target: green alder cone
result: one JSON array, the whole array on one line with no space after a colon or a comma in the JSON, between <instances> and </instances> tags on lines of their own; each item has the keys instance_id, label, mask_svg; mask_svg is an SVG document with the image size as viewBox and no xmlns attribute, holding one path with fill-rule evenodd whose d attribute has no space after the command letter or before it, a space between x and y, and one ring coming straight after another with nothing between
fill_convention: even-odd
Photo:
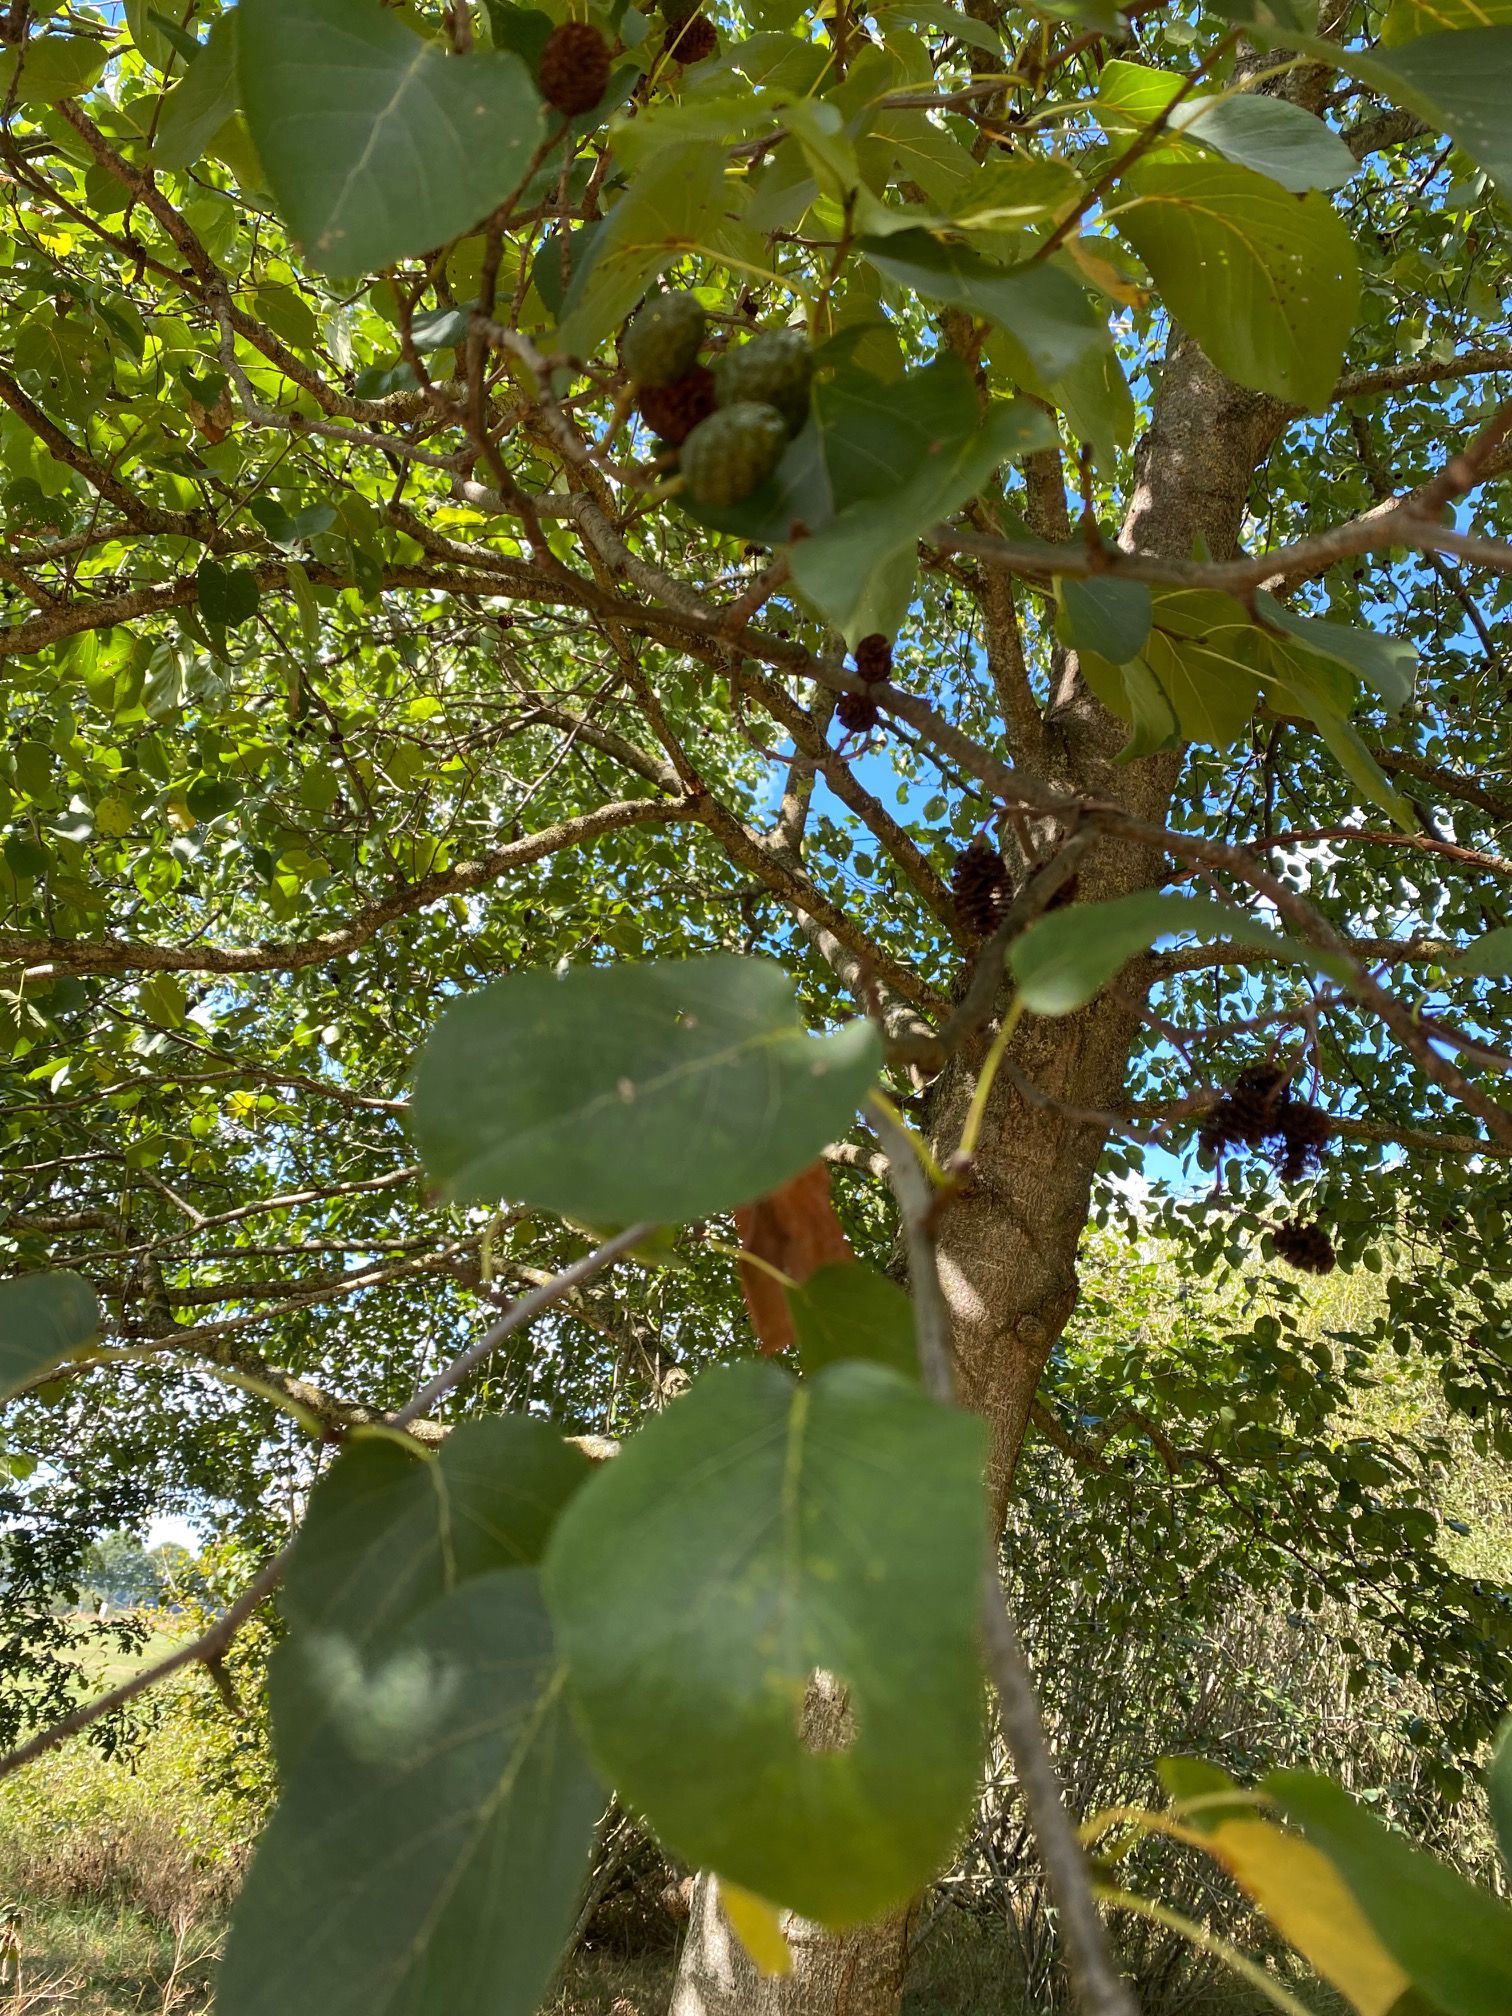
<instances>
[{"instance_id":1,"label":"green alder cone","mask_svg":"<svg viewBox=\"0 0 1512 2016\"><path fill-rule=\"evenodd\" d=\"M666 292L651 297L630 321L621 343L621 363L637 386L660 388L677 383L693 369L706 332L706 314L695 296L684 292Z\"/></svg>"},{"instance_id":2,"label":"green alder cone","mask_svg":"<svg viewBox=\"0 0 1512 2016\"><path fill-rule=\"evenodd\" d=\"M759 332L747 342L724 353L715 367L717 400L722 408L745 402L756 402L775 407L782 415L791 434L799 432L808 414L814 360L805 335L801 330L788 328Z\"/></svg>"},{"instance_id":3,"label":"green alder cone","mask_svg":"<svg viewBox=\"0 0 1512 2016\"><path fill-rule=\"evenodd\" d=\"M681 467L689 494L698 504L713 508L726 508L744 501L773 473L784 451L789 430L782 414L771 405L743 400L712 415L692 430L681 451Z\"/></svg>"}]
</instances>

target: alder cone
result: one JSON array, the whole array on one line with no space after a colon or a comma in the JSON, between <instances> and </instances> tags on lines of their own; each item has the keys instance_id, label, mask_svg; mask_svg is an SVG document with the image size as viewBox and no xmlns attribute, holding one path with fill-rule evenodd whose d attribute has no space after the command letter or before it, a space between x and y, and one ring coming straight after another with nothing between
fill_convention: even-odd
<instances>
[{"instance_id":1,"label":"alder cone","mask_svg":"<svg viewBox=\"0 0 1512 2016\"><path fill-rule=\"evenodd\" d=\"M1257 1148L1278 1129L1280 1110L1290 1096L1288 1073L1280 1066L1251 1066L1242 1071L1225 1097L1205 1116L1200 1129L1203 1142L1217 1153L1228 1147Z\"/></svg>"},{"instance_id":2,"label":"alder cone","mask_svg":"<svg viewBox=\"0 0 1512 2016\"><path fill-rule=\"evenodd\" d=\"M745 500L773 473L784 452L788 433L781 415L772 407L744 401L714 413L693 428L682 449L681 464L689 495L698 503L710 508L727 508Z\"/></svg>"},{"instance_id":3,"label":"alder cone","mask_svg":"<svg viewBox=\"0 0 1512 2016\"><path fill-rule=\"evenodd\" d=\"M620 361L638 389L671 387L693 371L708 326L705 311L695 295L684 291L666 291L651 295L631 320L620 343Z\"/></svg>"},{"instance_id":4,"label":"alder cone","mask_svg":"<svg viewBox=\"0 0 1512 2016\"><path fill-rule=\"evenodd\" d=\"M890 677L892 669L892 647L890 641L881 633L873 633L859 640L853 655L858 676L869 683L881 683Z\"/></svg>"},{"instance_id":5,"label":"alder cone","mask_svg":"<svg viewBox=\"0 0 1512 2016\"><path fill-rule=\"evenodd\" d=\"M1306 1098L1296 1098L1288 1071L1278 1065L1248 1066L1200 1125L1202 1143L1217 1155L1229 1148L1259 1149L1268 1145L1268 1156L1283 1181L1295 1181L1318 1170L1332 1131L1330 1117Z\"/></svg>"},{"instance_id":6,"label":"alder cone","mask_svg":"<svg viewBox=\"0 0 1512 2016\"><path fill-rule=\"evenodd\" d=\"M838 721L850 733L866 733L880 724L880 713L876 703L868 695L845 693L839 697L836 710Z\"/></svg>"},{"instance_id":7,"label":"alder cone","mask_svg":"<svg viewBox=\"0 0 1512 2016\"><path fill-rule=\"evenodd\" d=\"M659 438L680 448L694 428L715 411L714 375L707 367L695 366L692 371L668 386L646 385L639 392L637 404L641 416Z\"/></svg>"},{"instance_id":8,"label":"alder cone","mask_svg":"<svg viewBox=\"0 0 1512 2016\"><path fill-rule=\"evenodd\" d=\"M797 328L759 331L746 342L723 352L715 366L717 390L721 407L744 401L756 401L776 408L786 420L790 433L797 434L807 417L814 360L805 333Z\"/></svg>"},{"instance_id":9,"label":"alder cone","mask_svg":"<svg viewBox=\"0 0 1512 2016\"><path fill-rule=\"evenodd\" d=\"M544 99L565 116L574 117L595 107L603 99L609 80L611 65L610 47L600 31L588 22L567 22L555 28L545 43L540 60L537 80Z\"/></svg>"},{"instance_id":10,"label":"alder cone","mask_svg":"<svg viewBox=\"0 0 1512 2016\"><path fill-rule=\"evenodd\" d=\"M1289 1220L1273 1230L1272 1237L1278 1257L1297 1270L1325 1276L1336 1266L1335 1250L1329 1236L1319 1223L1302 1224L1294 1220Z\"/></svg>"},{"instance_id":11,"label":"alder cone","mask_svg":"<svg viewBox=\"0 0 1512 2016\"><path fill-rule=\"evenodd\" d=\"M1011 878L1001 853L979 834L965 850L957 855L951 874L951 883L958 922L966 936L981 939L990 936L1004 916L1011 893Z\"/></svg>"},{"instance_id":12,"label":"alder cone","mask_svg":"<svg viewBox=\"0 0 1512 2016\"><path fill-rule=\"evenodd\" d=\"M1277 1144L1273 1154L1274 1165L1284 1181L1294 1181L1321 1168L1323 1150L1331 1137L1331 1123L1328 1116L1308 1100L1293 1099L1282 1106L1277 1125Z\"/></svg>"},{"instance_id":13,"label":"alder cone","mask_svg":"<svg viewBox=\"0 0 1512 2016\"><path fill-rule=\"evenodd\" d=\"M719 46L717 31L712 23L702 13L690 15L669 37L666 52L673 60L684 66L695 64L717 53Z\"/></svg>"}]
</instances>

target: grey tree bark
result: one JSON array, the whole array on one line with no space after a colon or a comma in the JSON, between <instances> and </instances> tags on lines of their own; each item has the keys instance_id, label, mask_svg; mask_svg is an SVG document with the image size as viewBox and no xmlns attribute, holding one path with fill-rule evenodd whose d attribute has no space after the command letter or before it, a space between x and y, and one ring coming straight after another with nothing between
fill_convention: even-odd
<instances>
[{"instance_id":1,"label":"grey tree bark","mask_svg":"<svg viewBox=\"0 0 1512 2016\"><path fill-rule=\"evenodd\" d=\"M1147 992L1132 967L1117 986L1076 1016L1025 1023L997 1077L977 1146L971 1187L942 1214L937 1247L942 1283L950 1308L960 1397L991 1425L989 1489L1000 1530L1039 1378L1077 1300L1076 1255L1107 1130L1091 1115L1117 1106ZM1235 386L1179 333L1166 354L1150 428L1136 450L1135 487L1121 537L1126 546L1186 559L1199 538L1216 559L1235 554L1249 486L1288 412L1274 401ZM909 1912L840 1937L796 1919L786 1922L795 1965L786 1978L763 1978L745 1955L718 1906L716 1885L705 1876L698 1881L672 1999L671 2016L896 2016L908 1963ZM1052 782L1117 803L1142 820L1164 824L1180 766L1177 752L1116 766L1127 729L1098 704L1069 655L1059 665L1037 752ZM938 1155L955 1150L990 1040L985 1034L962 1048L930 1088L929 1133ZM1105 839L1081 864L1079 895L1093 901L1158 885L1163 875L1159 853L1132 843ZM1030 495L1045 537L1068 536L1059 459L1050 470L1030 470ZM984 582L983 604L1012 613L1011 584Z\"/></svg>"}]
</instances>

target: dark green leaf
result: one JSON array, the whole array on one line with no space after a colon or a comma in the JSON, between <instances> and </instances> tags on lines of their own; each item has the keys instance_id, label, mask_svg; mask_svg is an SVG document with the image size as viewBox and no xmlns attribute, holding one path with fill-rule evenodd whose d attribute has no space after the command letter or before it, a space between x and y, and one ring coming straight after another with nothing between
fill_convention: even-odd
<instances>
[{"instance_id":1,"label":"dark green leaf","mask_svg":"<svg viewBox=\"0 0 1512 2016\"><path fill-rule=\"evenodd\" d=\"M1321 965L1323 957L1316 949L1283 939L1244 912L1211 898L1150 891L1092 904L1075 904L1039 919L1010 948L1009 963L1025 1006L1039 1015L1062 1015L1088 1004L1129 960L1153 945L1159 938L1190 932L1206 938L1231 937L1246 945L1264 947L1290 959Z\"/></svg>"},{"instance_id":2,"label":"dark green leaf","mask_svg":"<svg viewBox=\"0 0 1512 2016\"><path fill-rule=\"evenodd\" d=\"M418 38L397 15L368 0L244 0L239 9L239 73L243 109L274 195L316 271L358 274L443 244L478 222L516 186L545 128L540 101L526 68L516 56L487 51L460 58L448 55L443 42Z\"/></svg>"},{"instance_id":3,"label":"dark green leaf","mask_svg":"<svg viewBox=\"0 0 1512 2016\"><path fill-rule=\"evenodd\" d=\"M23 1275L0 1283L0 1399L12 1394L59 1359L93 1342L99 1331L100 1318L97 1300L90 1284L74 1272L60 1271Z\"/></svg>"},{"instance_id":4,"label":"dark green leaf","mask_svg":"<svg viewBox=\"0 0 1512 2016\"><path fill-rule=\"evenodd\" d=\"M981 490L999 466L1045 444L1050 432L1045 414L1026 400L995 404L983 420L972 401L972 415L951 432L939 431L907 477L886 492L845 508L824 528L790 548L789 562L795 583L810 602L851 642L874 631L892 635L906 612L916 572L915 550L918 538ZM900 430L900 449L908 440Z\"/></svg>"},{"instance_id":5,"label":"dark green leaf","mask_svg":"<svg viewBox=\"0 0 1512 2016\"><path fill-rule=\"evenodd\" d=\"M325 1716L321 1741L305 1751L264 1834L236 1909L216 1997L221 2016L402 2016L435 2009L451 2016L534 2016L570 1928L604 1794L582 1753L564 1705L563 1678L533 1569L515 1568L475 1577L444 1596L364 1655L340 1632L320 1636L319 1685Z\"/></svg>"},{"instance_id":6,"label":"dark green leaf","mask_svg":"<svg viewBox=\"0 0 1512 2016\"><path fill-rule=\"evenodd\" d=\"M248 568L228 567L213 559L207 558L201 561L196 571L199 608L206 622L227 627L241 624L255 615L259 604L259 592L255 574Z\"/></svg>"},{"instance_id":7,"label":"dark green leaf","mask_svg":"<svg viewBox=\"0 0 1512 2016\"><path fill-rule=\"evenodd\" d=\"M552 16L540 10L509 4L509 0L485 0L495 48L512 52L521 57L534 75L545 45L555 26Z\"/></svg>"},{"instance_id":8,"label":"dark green leaf","mask_svg":"<svg viewBox=\"0 0 1512 2016\"><path fill-rule=\"evenodd\" d=\"M181 82L173 88L164 103L153 151L156 163L169 168L185 168L197 161L237 110L236 33L237 11L219 17Z\"/></svg>"},{"instance_id":9,"label":"dark green leaf","mask_svg":"<svg viewBox=\"0 0 1512 2016\"><path fill-rule=\"evenodd\" d=\"M800 1363L806 1376L814 1376L830 1364L845 1360L864 1360L886 1366L910 1378L917 1378L918 1360L912 1301L905 1291L886 1276L862 1262L838 1262L820 1268L799 1286L786 1291Z\"/></svg>"},{"instance_id":10,"label":"dark green leaf","mask_svg":"<svg viewBox=\"0 0 1512 2016\"><path fill-rule=\"evenodd\" d=\"M757 1893L834 1926L857 1922L905 1901L947 1860L977 1783L982 1703L976 1621L985 1539L982 1425L877 1366L846 1363L799 1383L773 1365L740 1365L705 1375L689 1394L643 1428L567 1510L547 1550L546 1587L591 1749L629 1804L646 1813L669 1848ZM817 1669L847 1688L855 1732L844 1744L810 1749L799 1734L807 1689Z\"/></svg>"},{"instance_id":11,"label":"dark green leaf","mask_svg":"<svg viewBox=\"0 0 1512 2016\"><path fill-rule=\"evenodd\" d=\"M801 1169L849 1127L878 1070L881 1053L871 1026L860 1019L826 1036L809 1035L798 1018L791 979L773 963L723 956L511 976L460 1001L443 1015L420 1057L412 1110L416 1137L429 1174L454 1200L491 1201L506 1197L551 1208L600 1224L695 1219L763 1194Z\"/></svg>"},{"instance_id":12,"label":"dark green leaf","mask_svg":"<svg viewBox=\"0 0 1512 2016\"><path fill-rule=\"evenodd\" d=\"M427 354L446 347L458 347L466 341L471 313L471 304L438 308L416 316L411 325L411 337L417 353Z\"/></svg>"},{"instance_id":13,"label":"dark green leaf","mask_svg":"<svg viewBox=\"0 0 1512 2016\"><path fill-rule=\"evenodd\" d=\"M1059 611L1056 629L1061 641L1078 650L1090 650L1119 667L1142 651L1149 637L1154 606L1149 588L1140 583L1098 576L1085 580L1066 577L1055 582Z\"/></svg>"},{"instance_id":14,"label":"dark green leaf","mask_svg":"<svg viewBox=\"0 0 1512 2016\"><path fill-rule=\"evenodd\" d=\"M1412 1981L1448 2016L1505 2016L1512 2003L1512 1909L1388 1828L1331 1781L1304 1771L1270 1773L1260 1786L1336 1867L1381 1943Z\"/></svg>"},{"instance_id":15,"label":"dark green leaf","mask_svg":"<svg viewBox=\"0 0 1512 2016\"><path fill-rule=\"evenodd\" d=\"M463 1424L450 1432L438 1455L426 1455L394 1437L362 1436L345 1450L315 1490L285 1580L282 1607L294 1635L276 1656L272 1697L280 1760L286 1771L304 1746L321 1709L306 1649L333 1632L363 1657L436 1597L467 1579L499 1568L537 1564L557 1515L589 1473L587 1459L541 1421L513 1414Z\"/></svg>"}]
</instances>

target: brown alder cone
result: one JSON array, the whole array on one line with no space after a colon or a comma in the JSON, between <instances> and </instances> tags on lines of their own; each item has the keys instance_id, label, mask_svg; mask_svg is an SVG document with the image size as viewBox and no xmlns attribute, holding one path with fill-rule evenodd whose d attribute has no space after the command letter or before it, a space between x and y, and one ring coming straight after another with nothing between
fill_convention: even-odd
<instances>
[{"instance_id":1,"label":"brown alder cone","mask_svg":"<svg viewBox=\"0 0 1512 2016\"><path fill-rule=\"evenodd\" d=\"M572 118L600 104L608 85L611 66L611 51L601 32L589 22L567 22L555 28L546 41L539 63L538 82L544 99L562 114Z\"/></svg>"},{"instance_id":2,"label":"brown alder cone","mask_svg":"<svg viewBox=\"0 0 1512 2016\"><path fill-rule=\"evenodd\" d=\"M736 1209L734 1216L741 1247L799 1283L823 1266L856 1258L832 1205L830 1167L819 1160L796 1177L754 1203ZM764 1269L741 1262L740 1280L750 1319L764 1354L774 1354L788 1348L795 1339L784 1287Z\"/></svg>"}]
</instances>

